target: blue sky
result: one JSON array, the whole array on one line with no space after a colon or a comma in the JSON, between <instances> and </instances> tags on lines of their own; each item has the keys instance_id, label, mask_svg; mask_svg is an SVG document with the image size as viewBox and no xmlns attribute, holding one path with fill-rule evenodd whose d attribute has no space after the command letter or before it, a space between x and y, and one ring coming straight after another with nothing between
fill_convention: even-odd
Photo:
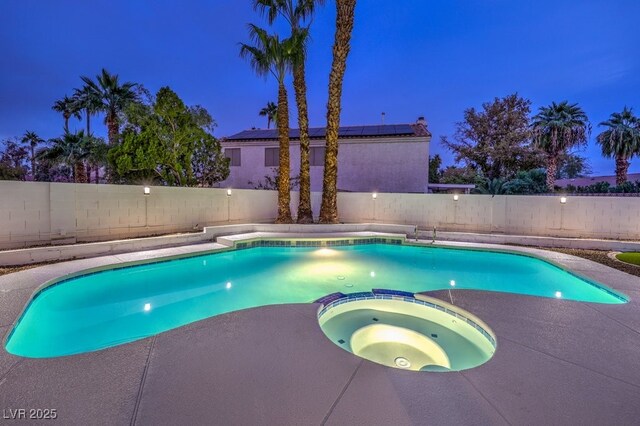
<instances>
[{"instance_id":1,"label":"blue sky","mask_svg":"<svg viewBox=\"0 0 640 426\"><path fill-rule=\"evenodd\" d=\"M594 135L584 154L590 157L595 174L613 174L613 161L602 158L593 139L599 131L597 124L627 104L640 113L640 3L636 0L547 0L529 1L495 0L422 1L416 0L359 0L352 45L344 85L342 125L380 124L381 112L386 112L386 122L412 122L419 116L425 116L434 135L431 153L440 153L449 164L452 156L438 144L440 135L451 134L464 109L516 91L532 100L534 109L554 101L567 100L580 103L594 124ZM62 133L62 119L50 109L53 102L80 85L79 75L95 76L103 66L123 79L142 83L154 92L166 84L175 90L187 104L202 104L218 122L217 136L229 135L252 126L266 127L266 121L256 114L267 101L277 99L274 81L257 78L238 54L238 43L246 40L246 23L263 21L252 10L250 0L217 1L69 0L3 0L0 4L0 138L19 135L29 128L48 138ZM335 12L332 0L316 16L312 31L313 42L307 67L311 125L324 126ZM640 172L640 159L634 160L629 171ZM295 110L291 93L292 119L295 124ZM98 133L107 133L102 126L95 126Z\"/></svg>"}]
</instances>

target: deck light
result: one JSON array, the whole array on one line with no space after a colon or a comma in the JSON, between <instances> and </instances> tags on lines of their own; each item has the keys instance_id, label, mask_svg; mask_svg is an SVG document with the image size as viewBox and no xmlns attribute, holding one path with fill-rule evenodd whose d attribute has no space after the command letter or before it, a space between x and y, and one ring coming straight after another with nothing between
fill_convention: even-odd
<instances>
[{"instance_id":1,"label":"deck light","mask_svg":"<svg viewBox=\"0 0 640 426\"><path fill-rule=\"evenodd\" d=\"M150 194L150 188L149 186L145 186L143 190L145 196L151 195Z\"/></svg>"},{"instance_id":2,"label":"deck light","mask_svg":"<svg viewBox=\"0 0 640 426\"><path fill-rule=\"evenodd\" d=\"M555 293L555 297L558 298L562 298L562 293L560 291L556 291Z\"/></svg>"},{"instance_id":3,"label":"deck light","mask_svg":"<svg viewBox=\"0 0 640 426\"><path fill-rule=\"evenodd\" d=\"M378 194L375 192L373 192L372 195L372 197L374 200L377 199Z\"/></svg>"},{"instance_id":4,"label":"deck light","mask_svg":"<svg viewBox=\"0 0 640 426\"><path fill-rule=\"evenodd\" d=\"M563 204L565 204L567 201L567 197L563 196L560 199L560 203Z\"/></svg>"},{"instance_id":5,"label":"deck light","mask_svg":"<svg viewBox=\"0 0 640 426\"><path fill-rule=\"evenodd\" d=\"M151 310L151 304L149 303L145 303L144 306L144 311L147 312Z\"/></svg>"},{"instance_id":6,"label":"deck light","mask_svg":"<svg viewBox=\"0 0 640 426\"><path fill-rule=\"evenodd\" d=\"M450 286L454 287L456 284L455 280L451 280L450 282Z\"/></svg>"},{"instance_id":7,"label":"deck light","mask_svg":"<svg viewBox=\"0 0 640 426\"><path fill-rule=\"evenodd\" d=\"M459 196L458 194L454 194L453 199L454 201L458 201L459 200Z\"/></svg>"},{"instance_id":8,"label":"deck light","mask_svg":"<svg viewBox=\"0 0 640 426\"><path fill-rule=\"evenodd\" d=\"M227 189L226 194L227 196L231 196L232 195L232 191L229 187L229 189Z\"/></svg>"}]
</instances>

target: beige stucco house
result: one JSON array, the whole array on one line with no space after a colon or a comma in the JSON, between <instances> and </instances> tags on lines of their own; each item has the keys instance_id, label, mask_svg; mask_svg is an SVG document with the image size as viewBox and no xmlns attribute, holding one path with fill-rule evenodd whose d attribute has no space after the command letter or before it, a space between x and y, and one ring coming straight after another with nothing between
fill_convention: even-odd
<instances>
[{"instance_id":1,"label":"beige stucco house","mask_svg":"<svg viewBox=\"0 0 640 426\"><path fill-rule=\"evenodd\" d=\"M353 126L347 126L339 128L338 185L339 191L360 192L378 192L423 193L427 192L428 178L428 163L431 134L427 128L426 121L422 117L412 124L396 124ZM274 176L278 166L279 144L277 130L252 129L241 132L223 139L222 144L225 154L230 160L230 174L227 180L221 183L221 187L240 188L255 188L260 182L265 183L265 176ZM325 128L310 128L310 153L311 187L312 191L321 191L325 150ZM290 138L291 178L299 175L300 150L298 129L290 129Z\"/></svg>"}]
</instances>

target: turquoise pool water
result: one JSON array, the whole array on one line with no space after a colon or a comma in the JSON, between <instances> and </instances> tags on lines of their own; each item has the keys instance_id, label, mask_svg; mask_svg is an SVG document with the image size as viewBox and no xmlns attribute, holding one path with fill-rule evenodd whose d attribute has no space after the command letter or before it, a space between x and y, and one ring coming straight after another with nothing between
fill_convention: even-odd
<instances>
[{"instance_id":1,"label":"turquoise pool water","mask_svg":"<svg viewBox=\"0 0 640 426\"><path fill-rule=\"evenodd\" d=\"M29 305L6 344L6 349L13 354L29 357L52 357L86 352L133 341L209 317L246 308L274 304L310 302L330 293L368 291L375 287L417 292L440 289L477 289L601 303L625 303L613 295L549 263L530 257L494 252L441 248L373 244L329 248L263 247L224 252L170 261L110 270L74 278L42 291Z\"/></svg>"}]
</instances>

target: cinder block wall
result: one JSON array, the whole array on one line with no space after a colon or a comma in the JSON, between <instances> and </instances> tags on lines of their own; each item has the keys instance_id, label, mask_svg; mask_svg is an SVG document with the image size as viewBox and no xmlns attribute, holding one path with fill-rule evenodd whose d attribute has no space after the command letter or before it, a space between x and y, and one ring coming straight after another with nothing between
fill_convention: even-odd
<instances>
[{"instance_id":1,"label":"cinder block wall","mask_svg":"<svg viewBox=\"0 0 640 426\"><path fill-rule=\"evenodd\" d=\"M143 186L76 184L0 181L0 249L15 248L44 244L98 241L191 231L210 224L274 221L277 210L277 193L273 191L234 189L230 198L224 189L152 187L150 196L143 195ZM338 193L339 219L344 222L379 222L418 225L421 229L435 227L443 231L486 232L528 235L640 240L640 197L568 197L567 204L560 204L560 196L514 196L460 195L457 202L448 194L407 194L379 193L375 200L370 193ZM321 194L315 191L312 195L312 206L315 214L319 215ZM294 216L297 209L298 194L293 192L291 205Z\"/></svg>"},{"instance_id":2,"label":"cinder block wall","mask_svg":"<svg viewBox=\"0 0 640 426\"><path fill-rule=\"evenodd\" d=\"M0 181L0 248L16 248L42 244L99 241L191 231L209 225L232 222L271 221L275 219L277 194L273 191L233 190L232 195L227 197L226 189L151 187L151 194L145 197L142 186L77 184Z\"/></svg>"}]
</instances>

